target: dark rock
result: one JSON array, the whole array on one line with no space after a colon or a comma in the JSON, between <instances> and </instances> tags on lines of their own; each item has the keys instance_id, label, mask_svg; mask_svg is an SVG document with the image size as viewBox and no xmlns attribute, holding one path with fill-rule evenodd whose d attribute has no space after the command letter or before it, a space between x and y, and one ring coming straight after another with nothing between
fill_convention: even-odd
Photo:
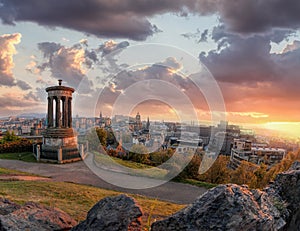
<instances>
[{"instance_id":1,"label":"dark rock","mask_svg":"<svg viewBox=\"0 0 300 231\"><path fill-rule=\"evenodd\" d=\"M295 161L292 165L289 170L291 171L294 170L300 170L300 161Z\"/></svg>"},{"instance_id":2,"label":"dark rock","mask_svg":"<svg viewBox=\"0 0 300 231\"><path fill-rule=\"evenodd\" d=\"M128 231L126 230L136 231L141 230L141 220L142 212L139 206L136 206L135 200L123 194L115 197L108 197L101 200L88 212L86 220L81 223L77 226L72 229L72 231Z\"/></svg>"},{"instance_id":3,"label":"dark rock","mask_svg":"<svg viewBox=\"0 0 300 231\"><path fill-rule=\"evenodd\" d=\"M232 184L216 186L200 197L191 205L180 211L174 215L164 220L153 223L151 230L156 231L179 230L187 230L191 231L198 230L267 230L277 230L283 227L285 224L284 220L280 217L280 213L272 204L265 192L258 190L249 190L248 187L244 187Z\"/></svg>"},{"instance_id":4,"label":"dark rock","mask_svg":"<svg viewBox=\"0 0 300 231\"><path fill-rule=\"evenodd\" d=\"M0 215L6 215L15 211L16 210L20 209L21 207L21 206L4 198L0 198Z\"/></svg>"},{"instance_id":5,"label":"dark rock","mask_svg":"<svg viewBox=\"0 0 300 231\"><path fill-rule=\"evenodd\" d=\"M17 209L12 209L10 213L6 213L5 215L0 215L0 231L21 231L28 230L33 231L68 230L72 227L78 223L64 212L60 210L52 208L47 207L33 202L29 202L22 206L17 206L16 205Z\"/></svg>"},{"instance_id":6,"label":"dark rock","mask_svg":"<svg viewBox=\"0 0 300 231\"><path fill-rule=\"evenodd\" d=\"M281 212L287 223L285 230L294 230L292 231L298 230L300 231L300 162L295 162L289 170L280 174L278 174L273 184L266 189L270 196L274 199L275 205Z\"/></svg>"}]
</instances>

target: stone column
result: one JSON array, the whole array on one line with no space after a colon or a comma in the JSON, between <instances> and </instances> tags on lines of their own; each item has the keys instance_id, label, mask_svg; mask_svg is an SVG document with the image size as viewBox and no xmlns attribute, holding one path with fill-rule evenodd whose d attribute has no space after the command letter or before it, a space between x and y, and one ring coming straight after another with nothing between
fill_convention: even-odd
<instances>
[{"instance_id":1,"label":"stone column","mask_svg":"<svg viewBox=\"0 0 300 231\"><path fill-rule=\"evenodd\" d=\"M68 127L71 128L72 128L72 98L68 98Z\"/></svg>"},{"instance_id":2,"label":"stone column","mask_svg":"<svg viewBox=\"0 0 300 231\"><path fill-rule=\"evenodd\" d=\"M68 121L69 119L68 120L69 114L68 116L69 107L68 109L69 104L68 102L69 98L67 97L65 97L64 102L64 127L67 127L65 128L69 127Z\"/></svg>"},{"instance_id":3,"label":"stone column","mask_svg":"<svg viewBox=\"0 0 300 231\"><path fill-rule=\"evenodd\" d=\"M59 127L60 129L61 125L61 118L60 103L61 97L57 97L56 100L56 127Z\"/></svg>"},{"instance_id":4,"label":"stone column","mask_svg":"<svg viewBox=\"0 0 300 231\"><path fill-rule=\"evenodd\" d=\"M48 115L47 113L48 119L48 128L53 127L53 99L52 97L48 97Z\"/></svg>"},{"instance_id":5,"label":"stone column","mask_svg":"<svg viewBox=\"0 0 300 231\"><path fill-rule=\"evenodd\" d=\"M65 127L65 122L64 124L65 120L65 110L64 112L65 106L65 97L63 97L65 96L61 97L62 109L61 116L62 114L62 125L61 123L62 127Z\"/></svg>"}]
</instances>

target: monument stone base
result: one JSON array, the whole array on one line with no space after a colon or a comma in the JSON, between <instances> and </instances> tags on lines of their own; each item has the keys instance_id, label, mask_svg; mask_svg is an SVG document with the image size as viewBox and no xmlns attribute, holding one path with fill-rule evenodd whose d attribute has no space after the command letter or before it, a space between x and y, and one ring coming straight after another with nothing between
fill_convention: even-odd
<instances>
[{"instance_id":1,"label":"monument stone base","mask_svg":"<svg viewBox=\"0 0 300 231\"><path fill-rule=\"evenodd\" d=\"M39 160L43 162L64 163L73 162L82 160L78 147L77 142L77 138L74 134L73 129L57 128L52 128L46 130L43 141L41 154Z\"/></svg>"}]
</instances>

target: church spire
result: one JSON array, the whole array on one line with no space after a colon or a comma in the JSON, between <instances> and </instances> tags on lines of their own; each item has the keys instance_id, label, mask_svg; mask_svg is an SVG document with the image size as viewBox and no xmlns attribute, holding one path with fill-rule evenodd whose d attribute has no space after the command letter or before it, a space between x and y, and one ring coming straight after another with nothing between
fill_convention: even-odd
<instances>
[{"instance_id":1,"label":"church spire","mask_svg":"<svg viewBox=\"0 0 300 231\"><path fill-rule=\"evenodd\" d=\"M148 129L149 131L150 125L149 116L148 116L146 125L146 129Z\"/></svg>"}]
</instances>

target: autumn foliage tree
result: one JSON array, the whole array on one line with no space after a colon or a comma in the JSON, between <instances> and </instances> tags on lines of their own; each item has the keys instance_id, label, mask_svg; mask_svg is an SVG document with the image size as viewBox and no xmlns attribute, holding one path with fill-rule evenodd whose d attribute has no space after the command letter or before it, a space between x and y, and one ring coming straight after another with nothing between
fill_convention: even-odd
<instances>
[{"instance_id":1,"label":"autumn foliage tree","mask_svg":"<svg viewBox=\"0 0 300 231\"><path fill-rule=\"evenodd\" d=\"M228 183L230 179L230 177L232 170L231 171L228 167L229 161L229 157L225 156L219 156L210 168L206 172L202 174L197 177L198 180L208 182L208 183L219 184Z\"/></svg>"},{"instance_id":2,"label":"autumn foliage tree","mask_svg":"<svg viewBox=\"0 0 300 231\"><path fill-rule=\"evenodd\" d=\"M21 138L15 135L14 132L10 132L8 130L0 142L0 153L16 153L32 151L33 148L32 143L31 141L27 139Z\"/></svg>"}]
</instances>

